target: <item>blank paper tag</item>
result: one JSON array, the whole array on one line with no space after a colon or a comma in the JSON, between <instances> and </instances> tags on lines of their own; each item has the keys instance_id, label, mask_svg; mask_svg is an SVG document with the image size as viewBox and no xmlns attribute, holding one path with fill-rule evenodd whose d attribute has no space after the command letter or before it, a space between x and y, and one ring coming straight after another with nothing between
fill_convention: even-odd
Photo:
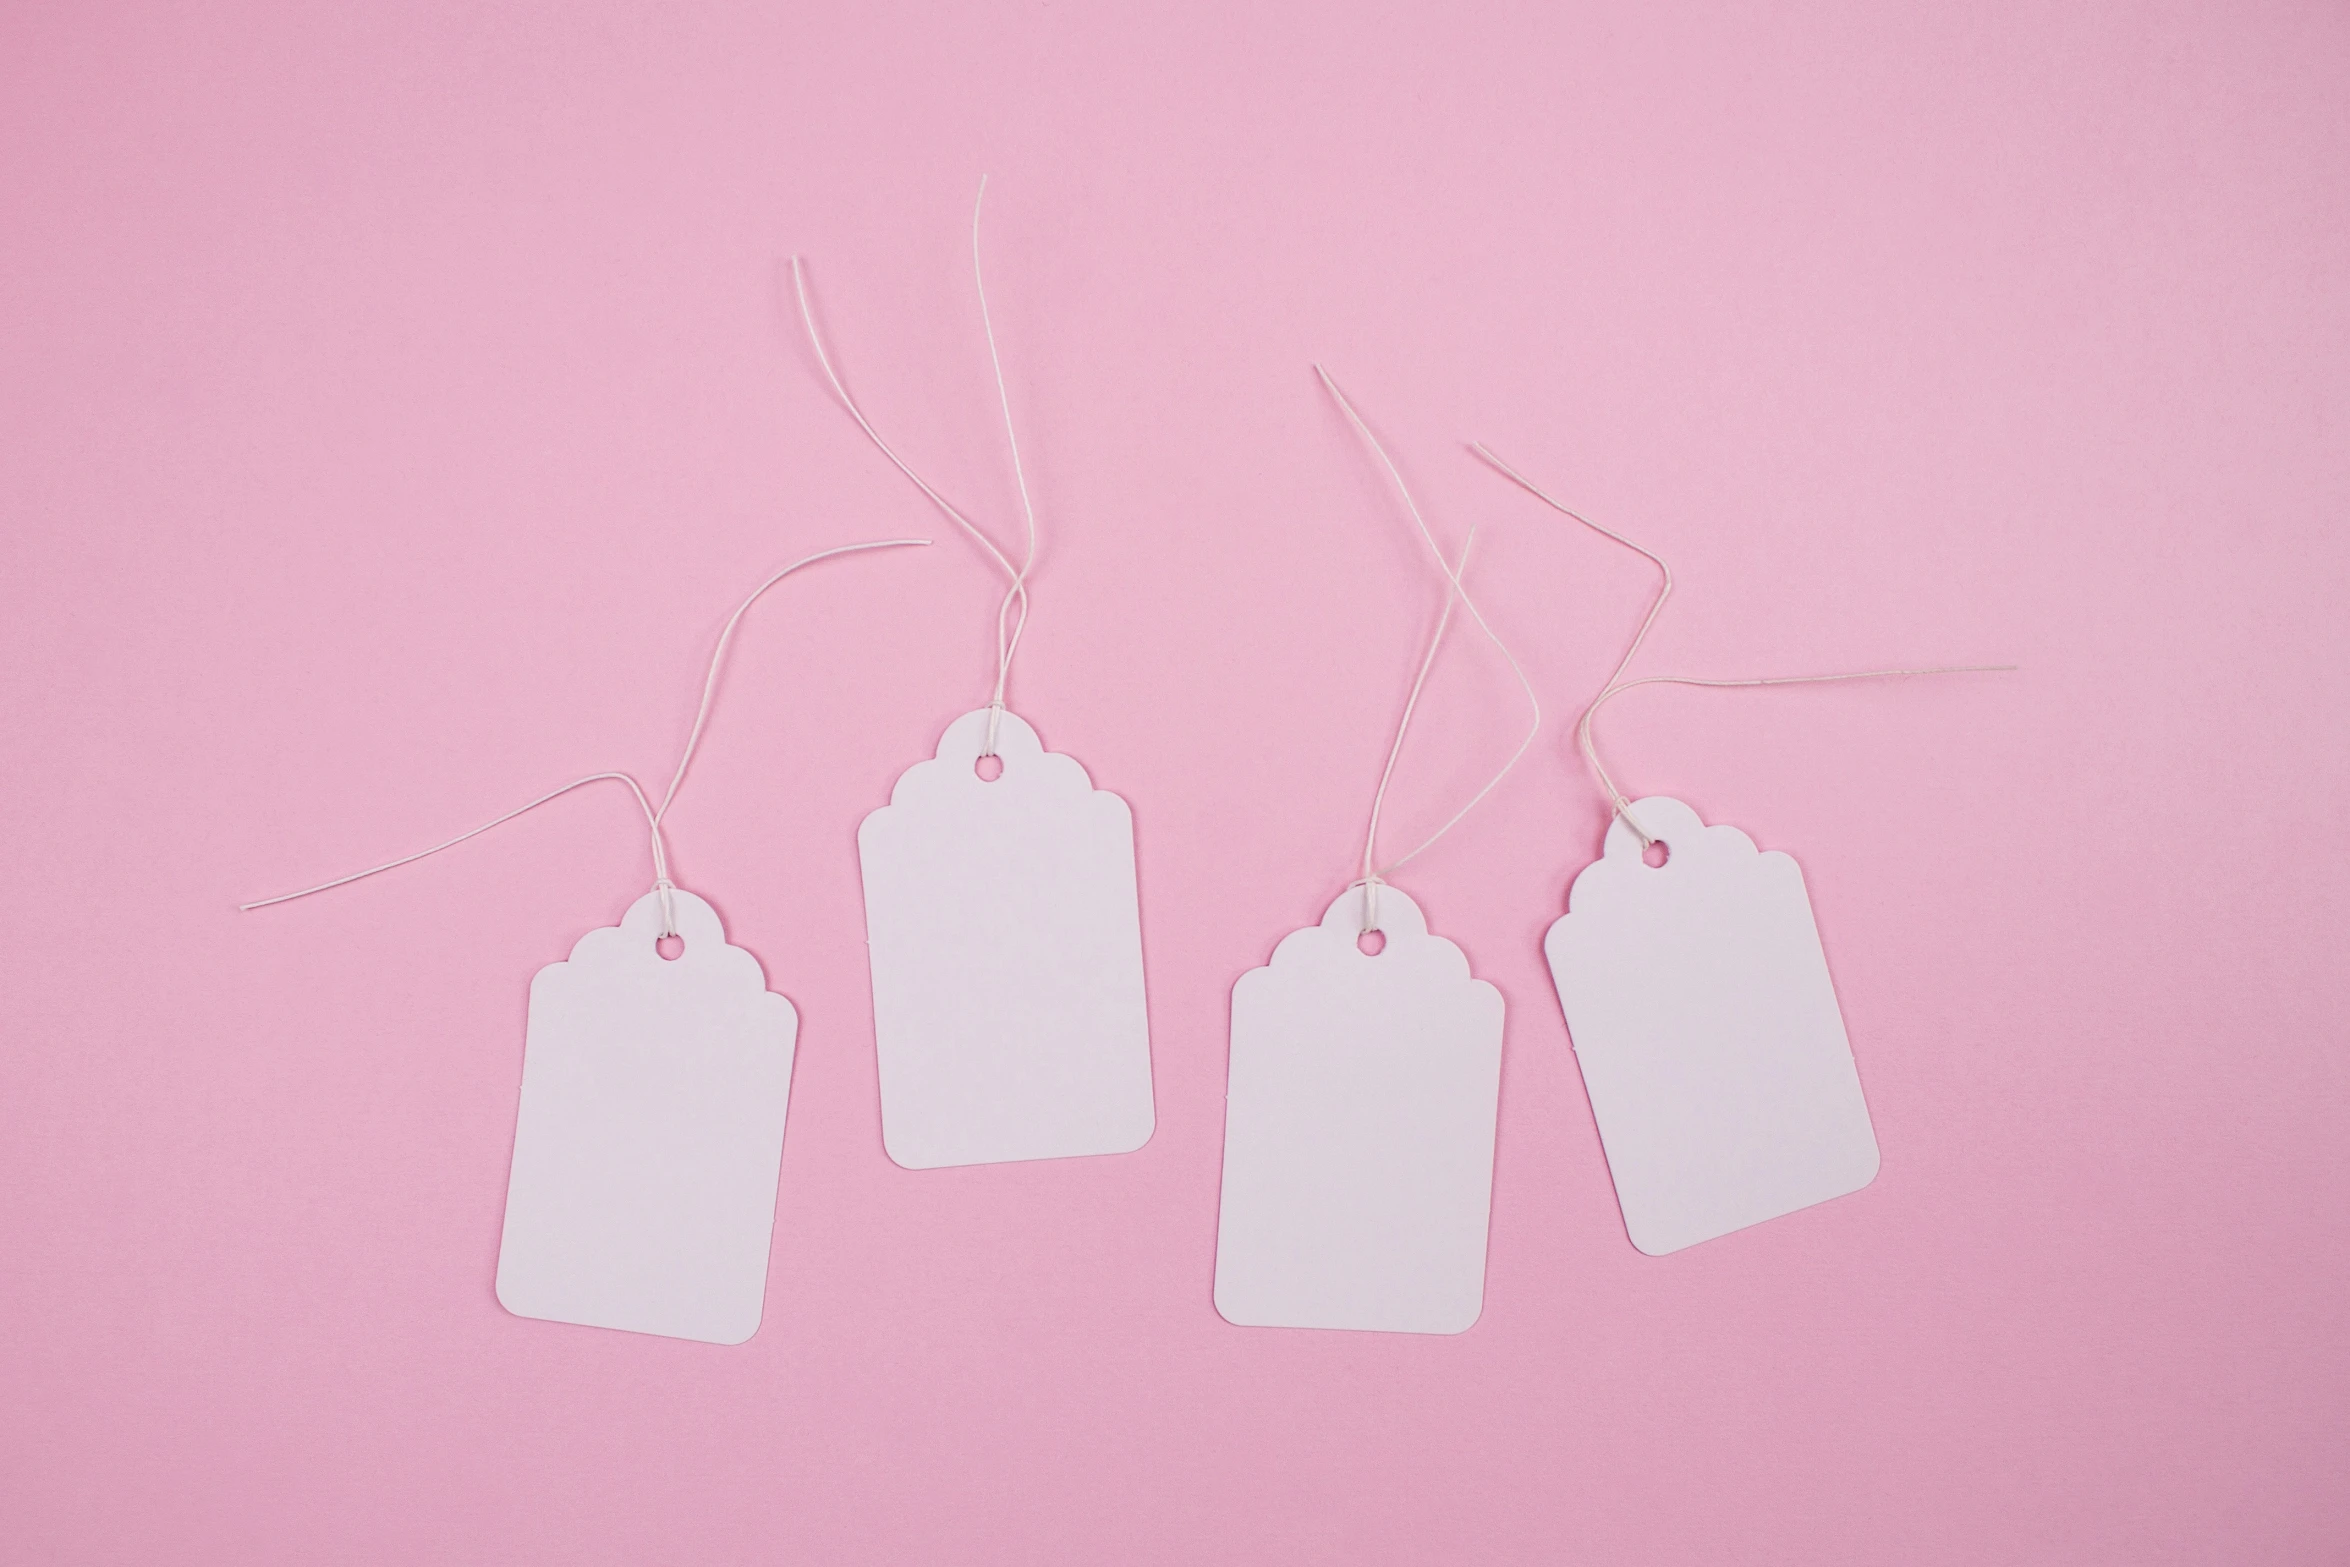
<instances>
[{"instance_id":1,"label":"blank paper tag","mask_svg":"<svg viewBox=\"0 0 2350 1567\"><path fill-rule=\"evenodd\" d=\"M566 960L540 970L531 987L524 1073L497 1281L499 1300L517 1315L726 1344L747 1341L761 1321L797 1017L789 1000L769 992L753 955L727 944L718 915L697 896L672 892L683 952L672 961L658 954L659 894L639 898L618 926L590 931Z\"/></svg>"},{"instance_id":2,"label":"blank paper tag","mask_svg":"<svg viewBox=\"0 0 2350 1567\"><path fill-rule=\"evenodd\" d=\"M1654 796L1631 807L1642 828L1667 846L1663 866L1645 864L1640 838L1619 818L1610 825L1602 858L1581 871L1545 945L1631 1240L1643 1253L1662 1255L1854 1191L1875 1178L1879 1154L1800 868L1783 852L1758 853L1751 839L1732 826L1706 826L1689 806Z\"/></svg>"},{"instance_id":3,"label":"blank paper tag","mask_svg":"<svg viewBox=\"0 0 2350 1567\"><path fill-rule=\"evenodd\" d=\"M1470 1328L1482 1310L1504 1006L1496 987L1473 978L1460 948L1428 932L1417 905L1391 886L1380 889L1378 909L1386 945L1374 956L1359 950L1363 890L1342 894L1318 927L1295 931L1278 945L1270 965L1244 974L1234 989L1215 1301L1220 1314L1235 1324L1451 1334Z\"/></svg>"},{"instance_id":4,"label":"blank paper tag","mask_svg":"<svg viewBox=\"0 0 2350 1567\"><path fill-rule=\"evenodd\" d=\"M944 733L935 756L900 776L889 805L870 814L860 827L885 1146L895 1163L920 1168L1130 1152L1150 1139L1154 1117L1131 816L1121 797L1095 788L1075 759L1045 751L1031 727L1007 711L999 723L1000 777L985 780L976 771L990 716L984 708L957 719Z\"/></svg>"}]
</instances>

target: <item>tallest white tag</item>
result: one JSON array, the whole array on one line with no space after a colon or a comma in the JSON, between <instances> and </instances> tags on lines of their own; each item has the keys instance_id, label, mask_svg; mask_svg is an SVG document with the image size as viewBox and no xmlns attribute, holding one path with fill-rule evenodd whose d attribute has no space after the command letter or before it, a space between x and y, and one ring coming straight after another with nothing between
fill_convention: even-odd
<instances>
[{"instance_id":1,"label":"tallest white tag","mask_svg":"<svg viewBox=\"0 0 2350 1567\"><path fill-rule=\"evenodd\" d=\"M998 777L980 775L991 711L983 707L949 725L935 755L901 774L888 805L870 814L860 827L885 1146L895 1163L922 1168L1131 1152L1149 1140L1154 1123L1132 822L1122 798L1095 787L1075 759L1046 751L1028 723L1005 711L997 724Z\"/></svg>"}]
</instances>

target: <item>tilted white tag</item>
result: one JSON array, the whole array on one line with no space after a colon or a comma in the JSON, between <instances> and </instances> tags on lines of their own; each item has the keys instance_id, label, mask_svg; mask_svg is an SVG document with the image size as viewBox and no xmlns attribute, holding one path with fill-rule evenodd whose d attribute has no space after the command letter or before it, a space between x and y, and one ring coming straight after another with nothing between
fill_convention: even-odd
<instances>
[{"instance_id":1,"label":"tilted white tag","mask_svg":"<svg viewBox=\"0 0 2350 1567\"><path fill-rule=\"evenodd\" d=\"M1132 824L1125 801L1094 786L1075 759L1045 751L1031 726L1008 712L1001 716L997 747L1003 771L991 781L977 775L990 715L982 708L949 725L932 759L901 774L888 805L867 815L860 829L885 1147L898 1165L921 1168L1130 1152L1148 1142L1154 1119Z\"/></svg>"},{"instance_id":2,"label":"tilted white tag","mask_svg":"<svg viewBox=\"0 0 2350 1567\"><path fill-rule=\"evenodd\" d=\"M684 949L673 961L656 950L662 922L658 892L638 899L618 925L587 932L566 960L540 970L531 986L524 1072L497 1280L499 1300L517 1315L726 1344L747 1341L761 1322L797 1018L791 1002L766 990L762 969L750 952L727 945L718 915L699 897L678 889L671 894Z\"/></svg>"},{"instance_id":3,"label":"tilted white tag","mask_svg":"<svg viewBox=\"0 0 2350 1567\"><path fill-rule=\"evenodd\" d=\"M1643 1252L1659 1256L1859 1189L1875 1178L1879 1153L1800 868L1785 852L1759 853L1747 835L1728 825L1707 827L1690 807L1669 797L1650 797L1630 807L1642 828L1667 846L1663 866L1645 864L1641 840L1620 818L1611 824L1601 858L1576 876L1566 913L1549 930L1546 949L1631 1240Z\"/></svg>"},{"instance_id":4,"label":"tilted white tag","mask_svg":"<svg viewBox=\"0 0 2350 1567\"><path fill-rule=\"evenodd\" d=\"M1494 985L1474 979L1459 947L1428 932L1417 905L1393 887L1381 887L1377 910L1386 945L1374 956L1359 950L1363 890L1357 886L1332 905L1321 924L1284 937L1268 966L1247 972L1234 987L1215 1299L1219 1313L1234 1324L1452 1334L1468 1329L1481 1314L1505 1003Z\"/></svg>"}]
</instances>

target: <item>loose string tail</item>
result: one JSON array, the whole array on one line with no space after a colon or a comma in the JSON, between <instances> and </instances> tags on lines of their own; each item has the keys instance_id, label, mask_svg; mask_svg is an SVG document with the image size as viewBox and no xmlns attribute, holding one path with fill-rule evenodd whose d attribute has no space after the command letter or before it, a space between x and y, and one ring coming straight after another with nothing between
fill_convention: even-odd
<instances>
[{"instance_id":1,"label":"loose string tail","mask_svg":"<svg viewBox=\"0 0 2350 1567\"><path fill-rule=\"evenodd\" d=\"M1638 836L1645 851L1658 841L1639 824L1624 793L1620 790L1599 756L1592 731L1600 707L1627 691L1654 683L1711 688L1746 688L1967 673L2013 672L2017 665L1947 665L1754 678L1706 678L1663 675L1624 680L1624 673L1649 634L1674 587L1671 569L1661 557L1628 538L1589 519L1557 499L1478 441L1471 449L1502 474L1557 511L1597 533L1645 557L1659 569L1661 585L1639 627L1602 688L1580 714L1576 728L1577 747L1610 800L1613 812Z\"/></svg>"},{"instance_id":2,"label":"loose string tail","mask_svg":"<svg viewBox=\"0 0 2350 1567\"><path fill-rule=\"evenodd\" d=\"M1498 636L1466 588L1463 576L1474 544L1475 530L1471 529L1457 563L1449 563L1395 462L1325 368L1318 364L1314 368L1331 397L1382 464L1447 584L1445 604L1408 693L1372 804L1363 853L1364 935L1378 929L1378 892L1386 877L1434 845L1497 787L1531 747L1541 728L1541 707L1536 690L1517 659ZM1531 713L1529 731L1492 778L1424 840L1407 853L1383 865L1378 862L1377 842L1384 801L1419 699L1457 604L1466 608L1471 618L1508 664L1525 694Z\"/></svg>"},{"instance_id":3,"label":"loose string tail","mask_svg":"<svg viewBox=\"0 0 2350 1567\"><path fill-rule=\"evenodd\" d=\"M706 728L726 652L739 622L760 597L796 572L829 558L868 551L929 544L931 540L910 538L864 542L831 548L802 558L765 579L740 604L726 622L715 645L694 721L667 789L657 808L635 778L624 771L599 772L577 779L499 817L441 843L394 860L302 889L237 905L247 912L324 892L416 862L470 840L574 790L602 780L625 784L646 818L655 877L653 889L660 897L663 937L676 936L675 907L662 826L680 788Z\"/></svg>"},{"instance_id":4,"label":"loose string tail","mask_svg":"<svg viewBox=\"0 0 2350 1567\"><path fill-rule=\"evenodd\" d=\"M657 886L668 885L665 847L654 809L635 777L623 772L600 772L574 780L488 822L438 844L385 863L303 889L238 904L239 911L248 912L324 892L416 862L470 840L570 792L599 781L614 781L624 784L639 804L649 829Z\"/></svg>"},{"instance_id":5,"label":"loose string tail","mask_svg":"<svg viewBox=\"0 0 2350 1567\"><path fill-rule=\"evenodd\" d=\"M1363 857L1360 884L1365 889L1362 935L1379 928L1378 892L1384 881L1384 873L1377 865L1375 848L1384 800L1422 690L1460 598L1458 579L1465 570L1475 543L1475 528L1471 527L1458 560L1450 572L1444 604L1408 692L1372 804Z\"/></svg>"},{"instance_id":6,"label":"loose string tail","mask_svg":"<svg viewBox=\"0 0 2350 1567\"><path fill-rule=\"evenodd\" d=\"M989 706L990 718L982 756L995 756L1011 666L1025 629L1029 607L1027 581L1035 562L1038 541L1037 518L1020 451L1004 372L985 291L980 241L986 181L982 176L972 218L972 262L984 334L999 395L1009 450L1025 519L1026 550L1017 568L985 532L926 481L883 439L852 398L826 350L811 305L802 262L797 255L790 258L794 288L803 324L821 369L840 402L875 446L941 511L974 540L1006 575L1009 584L997 615L997 668Z\"/></svg>"}]
</instances>

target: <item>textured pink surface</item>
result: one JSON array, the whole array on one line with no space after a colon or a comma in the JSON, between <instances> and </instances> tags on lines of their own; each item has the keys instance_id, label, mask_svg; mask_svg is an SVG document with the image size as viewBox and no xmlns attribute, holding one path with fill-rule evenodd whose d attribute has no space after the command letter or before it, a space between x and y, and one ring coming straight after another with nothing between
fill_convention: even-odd
<instances>
[{"instance_id":1,"label":"textured pink surface","mask_svg":"<svg viewBox=\"0 0 2350 1567\"><path fill-rule=\"evenodd\" d=\"M10 804L0 954L0 1555L11 1562L2341 1562L2350 1551L2350 1079L2345 1076L2345 500L2350 498L2350 20L2337 5L1623 8L1450 6L13 6L0 21L0 783ZM1344 883L1394 708L1438 601L1417 544L1306 366L1326 358L1394 444L1447 539L1484 524L1475 579L1558 713L1599 680L1648 591L1643 567L1482 473L1458 444L1477 436L1674 561L1684 586L1644 668L1750 674L1916 660L2015 660L2019 675L1769 694L1641 693L1606 730L1628 789L1673 792L1805 864L1886 1156L1866 1193L1660 1261L1627 1245L1537 942L1603 824L1562 722L1471 823L1399 879L1510 1002L1486 1315L1455 1340L1239 1330L1210 1306L1229 985ZM673 834L678 864L804 1015L765 1328L737 1351L514 1320L491 1295L529 976L644 888L642 839L620 794L590 792L400 875L252 917L230 905L426 844L591 768L666 766L718 621L757 575L818 545L938 526L829 401L784 311L779 264L797 249L868 410L951 492L1003 527L1015 514L965 267L965 220L985 169L997 317L1048 532L1016 704L1137 812L1159 1131L1128 1158L910 1174L881 1152L853 827L986 685L992 584L968 544L826 566L755 612ZM1399 833L1434 822L1508 744L1518 714L1488 651L1448 653L1395 799Z\"/></svg>"}]
</instances>

